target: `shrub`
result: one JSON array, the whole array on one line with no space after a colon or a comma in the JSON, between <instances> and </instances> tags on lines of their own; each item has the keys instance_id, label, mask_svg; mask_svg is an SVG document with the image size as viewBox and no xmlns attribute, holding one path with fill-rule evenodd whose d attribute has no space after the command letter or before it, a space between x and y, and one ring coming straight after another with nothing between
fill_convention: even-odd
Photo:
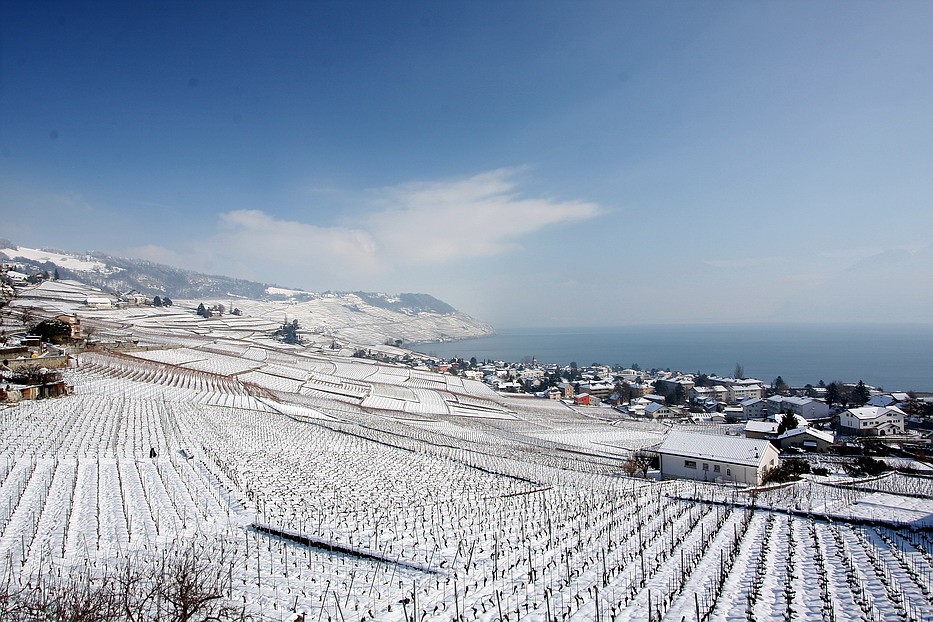
<instances>
[{"instance_id":1,"label":"shrub","mask_svg":"<svg viewBox=\"0 0 933 622\"><path fill-rule=\"evenodd\" d=\"M801 475L811 472L810 464L806 460L800 459L785 459L779 465L767 470L764 475L763 479L763 483L781 483L799 480Z\"/></svg>"}]
</instances>

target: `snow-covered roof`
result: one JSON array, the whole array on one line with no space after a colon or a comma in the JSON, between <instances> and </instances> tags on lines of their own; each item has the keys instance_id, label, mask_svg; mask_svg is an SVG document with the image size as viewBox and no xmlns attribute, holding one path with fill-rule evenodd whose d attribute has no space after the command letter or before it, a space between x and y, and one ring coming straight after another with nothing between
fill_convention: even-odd
<instances>
[{"instance_id":1,"label":"snow-covered roof","mask_svg":"<svg viewBox=\"0 0 933 622\"><path fill-rule=\"evenodd\" d=\"M747 421L745 428L746 433L753 432L771 434L775 433L778 427L778 423L773 421Z\"/></svg>"},{"instance_id":2,"label":"snow-covered roof","mask_svg":"<svg viewBox=\"0 0 933 622\"><path fill-rule=\"evenodd\" d=\"M905 416L905 413L896 407L886 407L866 406L863 407L848 409L848 413L852 416L861 421L871 420L891 416Z\"/></svg>"},{"instance_id":3,"label":"snow-covered roof","mask_svg":"<svg viewBox=\"0 0 933 622\"><path fill-rule=\"evenodd\" d=\"M781 403L787 403L801 405L805 405L813 402L820 401L813 398L797 396L786 396L776 395L768 398L768 402Z\"/></svg>"},{"instance_id":4,"label":"snow-covered roof","mask_svg":"<svg viewBox=\"0 0 933 622\"><path fill-rule=\"evenodd\" d=\"M789 430L777 437L779 439L784 439L804 434L806 434L823 441L830 443L834 442L834 436L828 432L806 426L802 426L800 427Z\"/></svg>"},{"instance_id":5,"label":"snow-covered roof","mask_svg":"<svg viewBox=\"0 0 933 622\"><path fill-rule=\"evenodd\" d=\"M707 434L675 430L670 432L658 449L659 453L673 454L679 456L699 458L750 466L760 466L769 448L772 447L768 441L738 437Z\"/></svg>"},{"instance_id":6,"label":"snow-covered roof","mask_svg":"<svg viewBox=\"0 0 933 622\"><path fill-rule=\"evenodd\" d=\"M866 405L871 406L882 406L880 407L889 406L902 402L907 402L910 398L906 393L898 392L897 393L883 394L874 396L868 401Z\"/></svg>"}]
</instances>

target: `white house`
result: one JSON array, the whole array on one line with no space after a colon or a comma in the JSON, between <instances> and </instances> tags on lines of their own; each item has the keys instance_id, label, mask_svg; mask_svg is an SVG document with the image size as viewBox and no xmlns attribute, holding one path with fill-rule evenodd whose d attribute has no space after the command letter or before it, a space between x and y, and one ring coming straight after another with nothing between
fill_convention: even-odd
<instances>
[{"instance_id":1,"label":"white house","mask_svg":"<svg viewBox=\"0 0 933 622\"><path fill-rule=\"evenodd\" d=\"M905 433L905 413L895 406L887 407L866 406L864 407L848 409L840 414L840 432L848 434L885 436L894 435L901 435Z\"/></svg>"},{"instance_id":2,"label":"white house","mask_svg":"<svg viewBox=\"0 0 933 622\"><path fill-rule=\"evenodd\" d=\"M686 413L684 409L673 406L669 406L663 403L651 402L644 408L644 415L651 418L656 419L676 417L683 417Z\"/></svg>"},{"instance_id":3,"label":"white house","mask_svg":"<svg viewBox=\"0 0 933 622\"><path fill-rule=\"evenodd\" d=\"M681 478L741 483L756 486L761 483L766 470L779 464L779 452L769 441L728 436L706 434L676 430L669 433L658 449L662 476L666 478Z\"/></svg>"},{"instance_id":4,"label":"white house","mask_svg":"<svg viewBox=\"0 0 933 622\"><path fill-rule=\"evenodd\" d=\"M724 386L729 391L728 401L732 403L738 403L744 400L752 398L761 398L764 393L764 386L762 382L756 379L747 379L729 378L714 376L710 376L709 380L715 384Z\"/></svg>"},{"instance_id":5,"label":"white house","mask_svg":"<svg viewBox=\"0 0 933 622\"><path fill-rule=\"evenodd\" d=\"M727 402L730 395L728 389L721 385L716 385L714 386L706 386L702 387L696 386L691 389L688 393L689 399L697 401L701 399L710 398L719 402Z\"/></svg>"},{"instance_id":6,"label":"white house","mask_svg":"<svg viewBox=\"0 0 933 622\"><path fill-rule=\"evenodd\" d=\"M829 407L825 402L813 398L805 397L775 395L766 400L769 417L773 418L782 413L791 412L808 420L820 419L829 417Z\"/></svg>"},{"instance_id":7,"label":"white house","mask_svg":"<svg viewBox=\"0 0 933 622\"><path fill-rule=\"evenodd\" d=\"M749 398L741 402L740 405L743 411L745 419L758 419L766 417L768 413L767 402L760 398Z\"/></svg>"}]
</instances>

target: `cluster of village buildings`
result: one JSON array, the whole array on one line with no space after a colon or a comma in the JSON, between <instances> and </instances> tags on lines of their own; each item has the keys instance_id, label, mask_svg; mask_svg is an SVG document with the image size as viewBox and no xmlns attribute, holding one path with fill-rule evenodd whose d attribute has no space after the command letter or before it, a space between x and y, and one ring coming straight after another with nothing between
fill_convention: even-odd
<instances>
[{"instance_id":1,"label":"cluster of village buildings","mask_svg":"<svg viewBox=\"0 0 933 622\"><path fill-rule=\"evenodd\" d=\"M5 343L0 344L0 402L14 402L62 396L72 389L65 383L60 374L53 371L70 365L70 358L64 350L56 345L43 342L41 338L36 336L14 336ZM80 336L80 325L73 316L60 316L73 330L72 335Z\"/></svg>"},{"instance_id":2,"label":"cluster of village buildings","mask_svg":"<svg viewBox=\"0 0 933 622\"><path fill-rule=\"evenodd\" d=\"M672 431L657 449L664 476L754 484L760 483L767 469L777 466L781 453L826 452L844 440L859 437L873 437L880 441L919 441L919 434L911 435L907 428L908 418L903 408L911 398L905 393L882 393L870 387L871 398L862 406L831 408L824 398L825 388L808 386L805 391L785 388L780 394L760 380L654 370L622 369L598 366L584 368L497 363L471 366L458 372L482 381L501 392L522 392L579 406L602 406L618 416L644 420L660 420L672 424ZM743 436L713 435L677 430L676 422L744 423Z\"/></svg>"},{"instance_id":3,"label":"cluster of village buildings","mask_svg":"<svg viewBox=\"0 0 933 622\"><path fill-rule=\"evenodd\" d=\"M815 429L834 424L839 433L847 435L899 436L905 433L905 413L897 406L911 399L906 393L883 393L868 387L873 394L864 406L842 410L832 409L821 396L826 390L820 387L807 387L813 395L799 395L804 391L788 389L783 393L776 393L761 380L653 370L615 369L605 366L577 368L496 363L471 366L458 372L465 376L484 381L499 392L527 392L543 398L564 401L575 405L610 406L618 412L637 418L718 422L767 421L777 426L783 415L791 413L801 422ZM682 400L671 400L674 395L682 395Z\"/></svg>"}]
</instances>

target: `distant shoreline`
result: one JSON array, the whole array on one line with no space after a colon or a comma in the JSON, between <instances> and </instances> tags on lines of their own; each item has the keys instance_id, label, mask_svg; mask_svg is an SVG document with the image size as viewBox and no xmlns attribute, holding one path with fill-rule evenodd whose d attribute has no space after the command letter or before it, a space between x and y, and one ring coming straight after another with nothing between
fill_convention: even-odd
<instances>
[{"instance_id":1,"label":"distant shoreline","mask_svg":"<svg viewBox=\"0 0 933 622\"><path fill-rule=\"evenodd\" d=\"M636 362L644 369L654 368L730 375L738 362L748 374L768 383L779 375L795 386L835 381L854 382L862 380L868 384L890 390L933 391L933 325L873 324L855 325L807 324L701 324L697 325L653 325L616 327L503 328L489 336L408 346L417 351L442 357L518 362L533 356L540 364L592 364L632 366Z\"/></svg>"}]
</instances>

